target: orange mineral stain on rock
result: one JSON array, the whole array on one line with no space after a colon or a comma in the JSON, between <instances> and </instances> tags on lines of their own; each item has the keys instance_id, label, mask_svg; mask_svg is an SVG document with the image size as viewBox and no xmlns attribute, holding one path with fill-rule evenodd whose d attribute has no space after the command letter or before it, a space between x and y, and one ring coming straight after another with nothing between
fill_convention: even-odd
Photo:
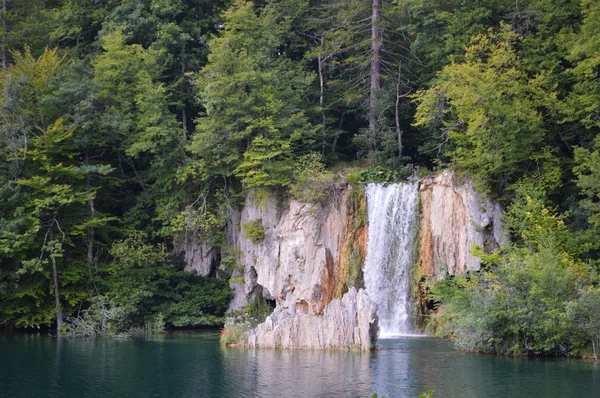
<instances>
[{"instance_id":1,"label":"orange mineral stain on rock","mask_svg":"<svg viewBox=\"0 0 600 398\"><path fill-rule=\"evenodd\" d=\"M433 276L435 275L433 256L434 251L432 234L431 229L431 200L432 192L423 185L420 188L421 217L420 222L420 253L419 258L420 270L422 275Z\"/></svg>"},{"instance_id":2,"label":"orange mineral stain on rock","mask_svg":"<svg viewBox=\"0 0 600 398\"><path fill-rule=\"evenodd\" d=\"M367 240L368 236L366 200L362 189L358 188L356 192L350 192L348 196L347 213L347 218L346 222L347 228L341 250L340 260L335 279L334 298L341 298L348 290L350 286L354 286L358 289L364 285L362 273L367 251Z\"/></svg>"},{"instance_id":3,"label":"orange mineral stain on rock","mask_svg":"<svg viewBox=\"0 0 600 398\"><path fill-rule=\"evenodd\" d=\"M318 315L322 315L324 308L330 303L334 296L336 281L338 278L339 272L335 272L339 269L334 262L333 257L330 250L328 248L326 251L326 273L323 273L322 278L321 284L319 287L322 294L322 298L318 301L319 305L317 313Z\"/></svg>"},{"instance_id":4,"label":"orange mineral stain on rock","mask_svg":"<svg viewBox=\"0 0 600 398\"><path fill-rule=\"evenodd\" d=\"M484 197L475 190L473 182L467 178L464 183L458 183L453 171L447 170L438 175L424 178L420 184L420 236L419 271L421 275L442 279L447 274L453 275L480 269L481 263L479 258L471 254L474 246L499 247L505 240L500 218L502 213L500 205Z\"/></svg>"}]
</instances>

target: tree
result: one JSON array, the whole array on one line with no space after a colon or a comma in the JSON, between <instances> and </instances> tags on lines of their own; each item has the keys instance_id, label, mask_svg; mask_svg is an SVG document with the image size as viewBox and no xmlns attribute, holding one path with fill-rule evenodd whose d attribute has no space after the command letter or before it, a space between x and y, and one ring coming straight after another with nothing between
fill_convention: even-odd
<instances>
[{"instance_id":1,"label":"tree","mask_svg":"<svg viewBox=\"0 0 600 398\"><path fill-rule=\"evenodd\" d=\"M54 42L70 53L73 58L78 56L85 57L90 55L90 46L94 45L97 39L103 23L113 9L117 7L123 1L119 0L63 0L52 9L50 13L54 22L50 37Z\"/></svg>"},{"instance_id":2,"label":"tree","mask_svg":"<svg viewBox=\"0 0 600 398\"><path fill-rule=\"evenodd\" d=\"M115 241L111 249L112 261L108 270L109 274L105 281L109 288L110 307L117 309L126 315L119 326L120 330L126 330L132 326L149 324L157 320L165 321L181 327L190 326L211 325L220 323L232 297L231 290L225 281L198 277L195 273L182 271L183 265L175 261L162 244L154 245L149 244L144 233L137 231L123 240Z\"/></svg>"},{"instance_id":3,"label":"tree","mask_svg":"<svg viewBox=\"0 0 600 398\"><path fill-rule=\"evenodd\" d=\"M444 135L442 143L450 141L454 148L446 153L446 158L454 162L459 169L487 182L498 189L515 180L543 146L546 133L545 119L541 109L555 109L556 98L555 87L547 81L544 73L531 78L520 68L522 61L518 56L517 47L519 39L505 24L498 33L491 30L485 35L477 35L465 52L464 61L454 62L444 68L430 89L419 91L414 97L418 104L415 126L439 126Z\"/></svg>"},{"instance_id":4,"label":"tree","mask_svg":"<svg viewBox=\"0 0 600 398\"><path fill-rule=\"evenodd\" d=\"M425 75L425 81L433 78L435 73L451 62L453 56L459 56L463 54L465 45L468 45L472 37L484 33L491 27L497 27L500 21L505 20L515 9L515 1L484 0L475 3L467 0L453 0L449 1L439 0L426 1L420 0L404 0L399 3L409 13L408 24L408 31L413 32L412 49L423 64L420 73Z\"/></svg>"},{"instance_id":5,"label":"tree","mask_svg":"<svg viewBox=\"0 0 600 398\"><path fill-rule=\"evenodd\" d=\"M209 42L210 53L207 64L200 72L198 82L200 98L207 111L197 119L196 132L189 147L196 159L194 166L200 169L205 178L216 176L231 177L235 174L244 180L248 177L249 186L287 184L277 176L270 182L268 178L253 179L252 173L258 169L267 170L270 166L265 165L276 159L288 159L294 154L312 148L316 129L309 121L304 111L304 96L313 77L302 65L291 61L286 56L283 36L291 27L291 21L278 15L269 4L257 16L251 3L238 1L224 13L224 27L222 33ZM280 152L265 157L261 155L269 147Z\"/></svg>"},{"instance_id":6,"label":"tree","mask_svg":"<svg viewBox=\"0 0 600 398\"><path fill-rule=\"evenodd\" d=\"M582 2L584 17L580 32L569 34L565 44L570 47L566 58L575 65L568 71L575 83L565 102L565 112L567 120L579 122L588 129L600 127L600 87L598 70L600 66L600 5L597 1L587 0Z\"/></svg>"},{"instance_id":7,"label":"tree","mask_svg":"<svg viewBox=\"0 0 600 398\"><path fill-rule=\"evenodd\" d=\"M44 131L42 135L35 137L32 141L32 148L25 151L36 164L37 172L29 178L18 180L18 184L28 188L30 194L28 200L24 204L24 209L31 212L31 218L32 222L29 233L40 233L43 237L40 257L23 261L23 267L19 272L42 272L45 262L49 259L51 266L56 313L56 331L60 335L63 322L63 306L61 302L61 297L58 265L58 259L64 257L64 246L68 239L67 234L74 235L78 223L86 220L79 218L68 220L75 212L73 208L79 205L84 205L93 197L94 193L74 186L74 181L83 177L73 167L62 162L54 163L59 159L69 159L73 157L72 151L75 147L68 144L73 132L63 129L64 119L58 119Z\"/></svg>"},{"instance_id":8,"label":"tree","mask_svg":"<svg viewBox=\"0 0 600 398\"><path fill-rule=\"evenodd\" d=\"M230 186L216 194L207 180L190 181L185 173L189 153L185 151L190 122L202 107L196 100L192 82L194 74L207 61L206 35L217 30L223 3L201 0L122 0L76 1L35 0L24 2L5 0L0 13L0 51L5 54L0 79L0 242L0 324L21 327L39 327L55 323L59 331L62 320L89 306L101 311L116 284L107 283L109 266L114 260L108 250L114 241L119 241L133 230L145 230L144 247L155 245L160 237L167 249L187 214L184 210L190 196L209 187L213 198L202 221L190 216L191 228L222 228L225 218L221 205L233 197ZM178 269L170 277L158 277L157 295L178 295L176 300L148 303L149 313L172 310L179 325L220 322L224 304L228 299L220 283L203 285ZM299 124L286 113L286 137L269 141L291 153L290 140ZM184 312L206 299L207 295L218 304L208 304L186 319ZM43 50L48 43L60 43L60 50ZM290 93L304 83L292 78ZM282 72L277 78L288 79L295 72ZM296 109L300 109L304 100L293 99ZM261 170L271 173L270 159ZM299 149L305 144L298 138L294 143ZM131 318L130 327L144 320ZM228 171L234 180L237 165ZM183 266L169 259L173 269ZM215 241L221 241L221 235L215 233ZM181 305L170 309L169 303Z\"/></svg>"},{"instance_id":9,"label":"tree","mask_svg":"<svg viewBox=\"0 0 600 398\"><path fill-rule=\"evenodd\" d=\"M235 174L241 177L243 182L248 188L265 187L284 187L290 184L292 166L289 142L275 139L269 139L259 135L252 142L250 146L244 153L244 161L235 169Z\"/></svg>"},{"instance_id":10,"label":"tree","mask_svg":"<svg viewBox=\"0 0 600 398\"><path fill-rule=\"evenodd\" d=\"M590 150L580 147L575 147L575 166L573 170L577 178L576 183L586 197L581 202L582 206L589 212L588 222L596 228L600 227L600 136L596 136L594 150Z\"/></svg>"},{"instance_id":11,"label":"tree","mask_svg":"<svg viewBox=\"0 0 600 398\"><path fill-rule=\"evenodd\" d=\"M371 43L370 66L370 84L369 107L369 132L373 142L378 130L378 98L380 94L381 86L381 70L383 43L383 32L381 10L382 12L382 0L373 0L371 16ZM375 147L374 141L371 145L371 152Z\"/></svg>"},{"instance_id":12,"label":"tree","mask_svg":"<svg viewBox=\"0 0 600 398\"><path fill-rule=\"evenodd\" d=\"M52 80L64 70L67 61L54 50L47 50L38 58L34 58L28 48L24 53L14 52L13 57L15 63L4 71L1 82L4 86L3 109L3 141L10 144L9 154L18 165L13 168L11 185L18 187L19 197L13 202L7 216L18 222L2 230L2 251L10 258L17 260L16 269L17 278L37 285L23 295L28 290L17 286L9 292L6 305L7 318L21 326L38 326L49 322L48 315L37 316L35 312L46 310L40 303L43 297L44 283L50 282L54 292L54 317L59 334L62 326L64 310L69 310L87 297L87 282L92 280L91 271L88 279L80 266L77 251L70 248L89 228L105 225L110 218L92 214L85 206L95 198L96 188L85 182L86 173L107 173L111 168L92 168L78 167L79 148L74 137L76 131L68 127L67 118L52 99ZM39 311L27 307L28 296L35 298ZM13 92L8 88L17 81L19 85L19 92ZM17 310L14 302L23 304L21 310Z\"/></svg>"},{"instance_id":13,"label":"tree","mask_svg":"<svg viewBox=\"0 0 600 398\"><path fill-rule=\"evenodd\" d=\"M126 135L124 141L126 153L131 156L139 156L144 153L156 154L164 147L172 148L177 141L174 130L178 130L178 125L168 108L168 89L159 80L163 71L164 59L167 55L162 50L145 49L139 44L125 45L125 36L121 27L103 37L103 47L105 52L94 60L95 78L101 85L100 95L105 105L107 127L117 127L120 133Z\"/></svg>"},{"instance_id":14,"label":"tree","mask_svg":"<svg viewBox=\"0 0 600 398\"><path fill-rule=\"evenodd\" d=\"M577 332L582 334L581 338L591 341L594 358L598 361L598 352L600 345L600 289L597 287L587 286L581 290L576 300L571 301L567 303L567 313L570 320L573 324Z\"/></svg>"},{"instance_id":15,"label":"tree","mask_svg":"<svg viewBox=\"0 0 600 398\"><path fill-rule=\"evenodd\" d=\"M397 159L401 158L403 150L401 100L414 89L416 82L412 70L419 61L410 49L410 38L405 25L406 12L401 5L376 0L369 2L351 0L343 2L324 2L316 28L312 36L320 38L315 49L309 53L313 56L317 55L320 81L320 106L324 105L325 82L329 80L330 103L334 104L344 100L346 108L351 104L358 104L357 118L366 113L366 131L356 137L355 142L362 152L369 153L371 166L381 161L380 151L389 152L387 143L382 142L381 136L392 124L395 136L394 146ZM334 148L340 132L335 132ZM393 97L387 93L394 91ZM347 109L342 115L349 113Z\"/></svg>"}]
</instances>

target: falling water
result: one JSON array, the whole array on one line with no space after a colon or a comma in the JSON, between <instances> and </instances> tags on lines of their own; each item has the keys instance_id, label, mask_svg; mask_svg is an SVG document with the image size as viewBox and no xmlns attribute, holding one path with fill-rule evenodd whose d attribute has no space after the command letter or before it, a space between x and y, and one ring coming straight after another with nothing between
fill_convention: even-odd
<instances>
[{"instance_id":1,"label":"falling water","mask_svg":"<svg viewBox=\"0 0 600 398\"><path fill-rule=\"evenodd\" d=\"M380 337L389 337L395 335L405 335L414 332L413 312L411 307L410 295L411 268L413 260L413 242L415 238L417 229L417 214L418 186L414 184L396 184L385 186L381 184L368 184L366 191L368 210L368 244L364 270L365 284L368 294L378 305L380 332Z\"/></svg>"}]
</instances>

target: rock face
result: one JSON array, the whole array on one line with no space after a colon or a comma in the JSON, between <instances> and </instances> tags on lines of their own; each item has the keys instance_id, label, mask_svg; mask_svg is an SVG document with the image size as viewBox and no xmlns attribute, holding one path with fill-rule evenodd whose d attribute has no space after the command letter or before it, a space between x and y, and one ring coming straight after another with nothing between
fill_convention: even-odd
<instances>
[{"instance_id":1,"label":"rock face","mask_svg":"<svg viewBox=\"0 0 600 398\"><path fill-rule=\"evenodd\" d=\"M441 280L447 273L451 275L464 273L470 270L480 270L481 261L471 254L471 249L474 244L491 249L501 246L506 240L500 218L502 214L502 209L500 205L485 198L476 191L471 180L467 180L461 184L457 183L454 173L449 169L438 175L424 178L420 184L421 219L420 224L420 269L421 273Z\"/></svg>"},{"instance_id":2,"label":"rock face","mask_svg":"<svg viewBox=\"0 0 600 398\"><path fill-rule=\"evenodd\" d=\"M307 314L295 305L286 308L278 307L264 322L249 332L247 343L249 347L257 347L295 349L353 349L367 351L373 349L377 338L378 328L377 306L368 296L362 288L358 291L352 286L341 299L334 299L324 308L323 315L317 316Z\"/></svg>"},{"instance_id":3,"label":"rock face","mask_svg":"<svg viewBox=\"0 0 600 398\"><path fill-rule=\"evenodd\" d=\"M358 220L360 211L365 207L362 193L353 197L349 204L350 187L343 185L338 188L326 207L304 203L289 199L278 205L274 198L259 204L249 198L235 220L229 225L227 233L228 244L233 250L237 265L233 275L234 299L229 308L237 311L261 295L276 302L276 308L266 321L248 332L247 345L255 347L302 349L350 349L369 350L374 347L378 331L376 305L363 290L357 291L354 285L360 284L360 275L366 250L366 225ZM261 225L265 235L258 241L250 239L243 226Z\"/></svg>"},{"instance_id":4,"label":"rock face","mask_svg":"<svg viewBox=\"0 0 600 398\"><path fill-rule=\"evenodd\" d=\"M194 237L188 239L183 238L183 242L176 243L173 251L176 254L182 254L184 259L186 271L195 271L199 276L209 276L218 264L219 260L219 249L198 241Z\"/></svg>"},{"instance_id":5,"label":"rock face","mask_svg":"<svg viewBox=\"0 0 600 398\"><path fill-rule=\"evenodd\" d=\"M248 199L237 220L230 227L228 233L228 245L234 249L239 270L233 273L235 297L229 308L238 310L257 294L261 294L268 298L275 300L278 308L288 308L296 305L297 311L312 315L320 315L334 296L335 284L339 277L339 264L347 228L346 203L348 188L340 186L328 209L290 199L278 207L275 198L258 205ZM264 231L264 238L255 243L245 235L243 225L260 220Z\"/></svg>"}]
</instances>

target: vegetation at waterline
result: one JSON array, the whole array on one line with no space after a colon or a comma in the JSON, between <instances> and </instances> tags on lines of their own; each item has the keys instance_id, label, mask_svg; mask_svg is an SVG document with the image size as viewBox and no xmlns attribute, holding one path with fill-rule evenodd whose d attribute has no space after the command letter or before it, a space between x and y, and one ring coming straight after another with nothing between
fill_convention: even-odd
<instances>
[{"instance_id":1,"label":"vegetation at waterline","mask_svg":"<svg viewBox=\"0 0 600 398\"><path fill-rule=\"evenodd\" d=\"M546 208L541 201L527 196L517 199L508 211L507 221L512 230L521 234L522 241L505 247L502 254L497 250L490 254L483 253L480 247L476 252L484 260L487 270L447 279L436 283L432 286L431 296L441 307L430 326L436 334L453 336L458 347L472 351L516 355L524 353L567 356L572 355L589 355L587 351L591 344L592 354L597 360L600 334L600 291L596 269L577 257L582 242L572 241L575 237L568 232L563 221Z\"/></svg>"},{"instance_id":2,"label":"vegetation at waterline","mask_svg":"<svg viewBox=\"0 0 600 398\"><path fill-rule=\"evenodd\" d=\"M596 0L469 1L463 0L336 1L278 0L251 3L241 0L5 0L0 13L0 325L23 328L49 326L81 335L114 332L150 325L192 326L221 323L231 293L226 283L230 266L203 278L184 272L180 249L196 241L227 251L225 224L249 193L272 191L315 203L327 202L337 182L400 180L427 169L453 167L462 175L470 175L488 195L502 201L508 211L511 244L498 253L484 255L487 270L432 286L433 297L440 305L435 328L442 334L452 335L463 348L504 353L544 353L566 355L598 350L597 306L600 209L600 2ZM249 233L258 241L261 231L256 227Z\"/></svg>"},{"instance_id":3,"label":"vegetation at waterline","mask_svg":"<svg viewBox=\"0 0 600 398\"><path fill-rule=\"evenodd\" d=\"M247 339L246 333L250 330L266 320L266 318L274 311L274 306L266 299L262 297L257 297L239 311L235 311L228 314L227 320L220 336L221 343L228 345L241 344L245 344Z\"/></svg>"},{"instance_id":4,"label":"vegetation at waterline","mask_svg":"<svg viewBox=\"0 0 600 398\"><path fill-rule=\"evenodd\" d=\"M63 327L67 335L77 337L123 335L145 331L162 332L168 324L174 327L191 327L223 324L228 304L233 296L232 291L225 280L213 278L202 278L190 272L185 272L181 263L168 254L163 245L152 246L144 242L144 235L135 234L125 240L115 242L111 249L112 260L107 269L107 276L99 282L98 291L108 292L104 295L96 295L90 301L89 307L77 311L76 315L66 318L68 322Z\"/></svg>"}]
</instances>

